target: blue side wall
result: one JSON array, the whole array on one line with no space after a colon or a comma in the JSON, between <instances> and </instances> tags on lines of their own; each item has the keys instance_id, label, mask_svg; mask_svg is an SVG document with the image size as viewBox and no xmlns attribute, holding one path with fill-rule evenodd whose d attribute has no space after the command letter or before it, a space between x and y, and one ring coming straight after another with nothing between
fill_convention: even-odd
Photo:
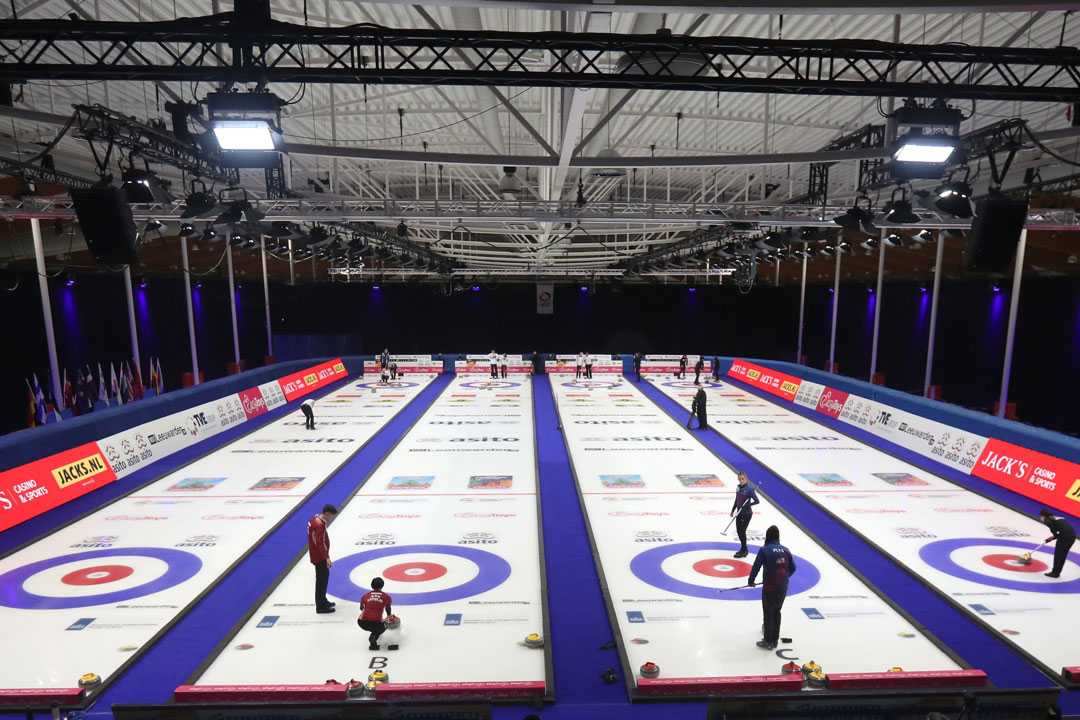
<instances>
[{"instance_id":1,"label":"blue side wall","mask_svg":"<svg viewBox=\"0 0 1080 720\"><path fill-rule=\"evenodd\" d=\"M114 406L43 427L26 429L0 437L0 470L6 470L87 442L91 442L152 420L205 403L272 380L316 364L324 359L309 359L278 363L206 382L196 386L168 392L161 396L148 398L122 406ZM351 376L362 374L363 365L359 357L345 357L344 361Z\"/></svg>"},{"instance_id":2,"label":"blue side wall","mask_svg":"<svg viewBox=\"0 0 1080 720\"><path fill-rule=\"evenodd\" d=\"M988 436L1061 458L1080 463L1080 440L1064 434L1001 418L942 402L788 362L746 358L752 362L817 383L826 385L898 408L914 414L984 436ZM734 358L721 357L721 371L725 375Z\"/></svg>"}]
</instances>

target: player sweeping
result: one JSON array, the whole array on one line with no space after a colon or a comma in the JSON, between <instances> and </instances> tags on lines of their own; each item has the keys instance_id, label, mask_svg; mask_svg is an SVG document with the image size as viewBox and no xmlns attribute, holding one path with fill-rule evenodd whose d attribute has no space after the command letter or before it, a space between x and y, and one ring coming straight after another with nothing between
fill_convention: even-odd
<instances>
[{"instance_id":1,"label":"player sweeping","mask_svg":"<svg viewBox=\"0 0 1080 720\"><path fill-rule=\"evenodd\" d=\"M741 471L738 475L738 486L732 510L730 515L736 518L736 529L741 545L734 557L741 558L748 555L747 540L747 529L753 515L752 507L760 502L756 494L755 487L750 483L747 474Z\"/></svg>"},{"instance_id":2,"label":"player sweeping","mask_svg":"<svg viewBox=\"0 0 1080 720\"><path fill-rule=\"evenodd\" d=\"M1044 575L1053 578L1059 578L1069 552L1076 539L1076 530L1061 517L1056 517L1047 509L1042 509L1039 514L1041 521L1049 527L1052 535L1046 542L1055 541L1054 561L1052 570Z\"/></svg>"},{"instance_id":3,"label":"player sweeping","mask_svg":"<svg viewBox=\"0 0 1080 720\"><path fill-rule=\"evenodd\" d=\"M376 651L380 649L378 642L380 636L386 631L387 627L384 616L388 617L392 614L391 603L391 597L388 593L382 592L384 581L381 577L375 577L371 583L371 590L363 595L360 602L361 612L357 622L359 627L369 633L369 650Z\"/></svg>"},{"instance_id":4,"label":"player sweeping","mask_svg":"<svg viewBox=\"0 0 1080 720\"><path fill-rule=\"evenodd\" d=\"M748 586L755 586L758 573L764 568L762 600L763 616L763 639L755 643L759 648L773 650L778 646L781 621L781 612L788 588L789 578L797 571L791 552L779 542L779 529L775 526L771 526L766 531L765 544L758 552L748 580Z\"/></svg>"}]
</instances>

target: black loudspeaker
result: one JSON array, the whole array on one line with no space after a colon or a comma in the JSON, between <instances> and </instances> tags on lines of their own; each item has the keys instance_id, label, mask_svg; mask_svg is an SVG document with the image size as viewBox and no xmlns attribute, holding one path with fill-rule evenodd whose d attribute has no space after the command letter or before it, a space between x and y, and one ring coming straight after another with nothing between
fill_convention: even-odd
<instances>
[{"instance_id":1,"label":"black loudspeaker","mask_svg":"<svg viewBox=\"0 0 1080 720\"><path fill-rule=\"evenodd\" d=\"M83 236L94 258L100 263L112 265L133 264L136 260L136 230L131 211L121 188L105 187L70 191Z\"/></svg>"},{"instance_id":2,"label":"black loudspeaker","mask_svg":"<svg viewBox=\"0 0 1080 720\"><path fill-rule=\"evenodd\" d=\"M965 256L967 270L973 272L988 272L1003 273L1008 271L1027 217L1028 204L1026 200L1018 200L996 193L992 193L976 203L975 217L969 232Z\"/></svg>"}]
</instances>

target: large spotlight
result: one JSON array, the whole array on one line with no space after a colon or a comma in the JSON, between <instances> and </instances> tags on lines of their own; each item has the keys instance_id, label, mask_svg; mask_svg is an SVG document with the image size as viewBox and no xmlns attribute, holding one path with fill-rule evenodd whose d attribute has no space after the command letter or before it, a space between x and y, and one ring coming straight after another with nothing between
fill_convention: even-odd
<instances>
[{"instance_id":1,"label":"large spotlight","mask_svg":"<svg viewBox=\"0 0 1080 720\"><path fill-rule=\"evenodd\" d=\"M181 214L181 219L187 219L201 216L210 212L214 209L217 203L217 199L215 195L207 191L206 186L200 181L192 181L192 193L186 197L185 203L185 207Z\"/></svg>"},{"instance_id":2,"label":"large spotlight","mask_svg":"<svg viewBox=\"0 0 1080 720\"><path fill-rule=\"evenodd\" d=\"M520 178L516 175L517 167L508 166L503 168L504 174L499 183L498 190L503 199L509 200L513 200L517 199L523 188L523 184Z\"/></svg>"},{"instance_id":3,"label":"large spotlight","mask_svg":"<svg viewBox=\"0 0 1080 720\"><path fill-rule=\"evenodd\" d=\"M265 120L217 120L212 127L220 148L225 151L238 150L247 150L270 151L275 150L275 145L273 133L270 123Z\"/></svg>"},{"instance_id":4,"label":"large spotlight","mask_svg":"<svg viewBox=\"0 0 1080 720\"><path fill-rule=\"evenodd\" d=\"M209 112L210 126L221 150L223 164L232 167L266 168L276 166L279 161L278 152L282 138L280 117L281 99L269 92L240 93L230 92L215 92L207 95L206 101Z\"/></svg>"},{"instance_id":5,"label":"large spotlight","mask_svg":"<svg viewBox=\"0 0 1080 720\"><path fill-rule=\"evenodd\" d=\"M929 108L921 107L913 100L908 100L904 106L894 111L888 118L886 128L886 139L894 160L890 165L890 173L895 179L940 178L948 163L953 159L959 145L959 129L963 114L958 110L946 107L942 101Z\"/></svg>"}]
</instances>

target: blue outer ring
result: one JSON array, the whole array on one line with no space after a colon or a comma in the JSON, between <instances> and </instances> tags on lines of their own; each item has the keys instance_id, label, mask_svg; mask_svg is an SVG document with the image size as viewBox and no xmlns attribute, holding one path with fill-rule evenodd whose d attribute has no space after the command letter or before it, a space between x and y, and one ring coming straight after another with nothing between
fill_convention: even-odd
<instances>
[{"instance_id":1,"label":"blue outer ring","mask_svg":"<svg viewBox=\"0 0 1080 720\"><path fill-rule=\"evenodd\" d=\"M356 553L334 561L328 590L333 596L357 603L368 589L357 585L348 578L356 567L371 560L405 554L426 553L450 555L466 559L477 565L479 572L475 578L461 585L436 591L408 593L395 591L392 595L393 605L421 605L455 601L483 593L498 587L510 577L512 570L510 564L503 558L493 553L475 548L431 544L427 545L411 545L383 548Z\"/></svg>"},{"instance_id":2,"label":"blue outer ring","mask_svg":"<svg viewBox=\"0 0 1080 720\"><path fill-rule=\"evenodd\" d=\"M585 382L591 384L584 384L576 379L575 381L562 382L562 386L571 388L582 389L614 389L623 386L621 382L609 381L592 381L586 380Z\"/></svg>"},{"instance_id":3,"label":"blue outer ring","mask_svg":"<svg viewBox=\"0 0 1080 720\"><path fill-rule=\"evenodd\" d=\"M1036 583L1005 579L972 571L960 565L951 559L951 554L958 549L980 545L1012 547L1025 551L1033 550L1032 544L1013 540L989 538L953 538L935 541L927 544L920 549L920 558L930 566L952 576L980 584L999 588L1048 594L1071 594L1080 593L1080 579L1057 583ZM1072 562L1080 565L1080 554L1068 553L1068 559Z\"/></svg>"},{"instance_id":4,"label":"blue outer ring","mask_svg":"<svg viewBox=\"0 0 1080 720\"><path fill-rule=\"evenodd\" d=\"M699 387L702 387L707 389L711 387L720 387L722 384L703 379L702 383L698 384L695 384L691 381L683 380L667 381L660 384L666 387L670 387L682 389L695 389Z\"/></svg>"},{"instance_id":5,"label":"blue outer ring","mask_svg":"<svg viewBox=\"0 0 1080 720\"><path fill-rule=\"evenodd\" d=\"M361 388L372 388L395 389L401 389L409 387L416 387L420 384L411 382L394 380L386 384L378 382L364 383L359 383L354 387Z\"/></svg>"},{"instance_id":6,"label":"blue outer ring","mask_svg":"<svg viewBox=\"0 0 1080 720\"><path fill-rule=\"evenodd\" d=\"M488 380L486 381L472 381L461 383L461 387L465 387L479 389L496 389L494 390L508 389L516 387L521 387L523 383L506 380Z\"/></svg>"},{"instance_id":7,"label":"blue outer ring","mask_svg":"<svg viewBox=\"0 0 1080 720\"><path fill-rule=\"evenodd\" d=\"M108 604L136 598L165 590L188 580L202 568L202 560L189 552L167 548L144 548L116 548L96 550L53 557L16 568L0 576L0 605L20 609L68 609ZM162 576L151 581L126 589L103 594L72 597L56 597L39 595L26 591L23 586L24 582L37 573L67 563L98 558L120 556L144 556L164 561L169 567Z\"/></svg>"},{"instance_id":8,"label":"blue outer ring","mask_svg":"<svg viewBox=\"0 0 1080 720\"><path fill-rule=\"evenodd\" d=\"M638 579L654 587L676 594L713 600L759 601L761 597L761 589L749 588L720 592L715 588L677 580L662 570L662 563L672 556L687 552L702 550L736 551L741 545L731 542L689 542L665 545L649 549L635 556L630 562L630 570ZM815 586L820 580L820 573L817 568L802 557L796 556L796 572L789 580L788 596L804 592ZM760 546L748 545L749 552L756 553Z\"/></svg>"}]
</instances>

